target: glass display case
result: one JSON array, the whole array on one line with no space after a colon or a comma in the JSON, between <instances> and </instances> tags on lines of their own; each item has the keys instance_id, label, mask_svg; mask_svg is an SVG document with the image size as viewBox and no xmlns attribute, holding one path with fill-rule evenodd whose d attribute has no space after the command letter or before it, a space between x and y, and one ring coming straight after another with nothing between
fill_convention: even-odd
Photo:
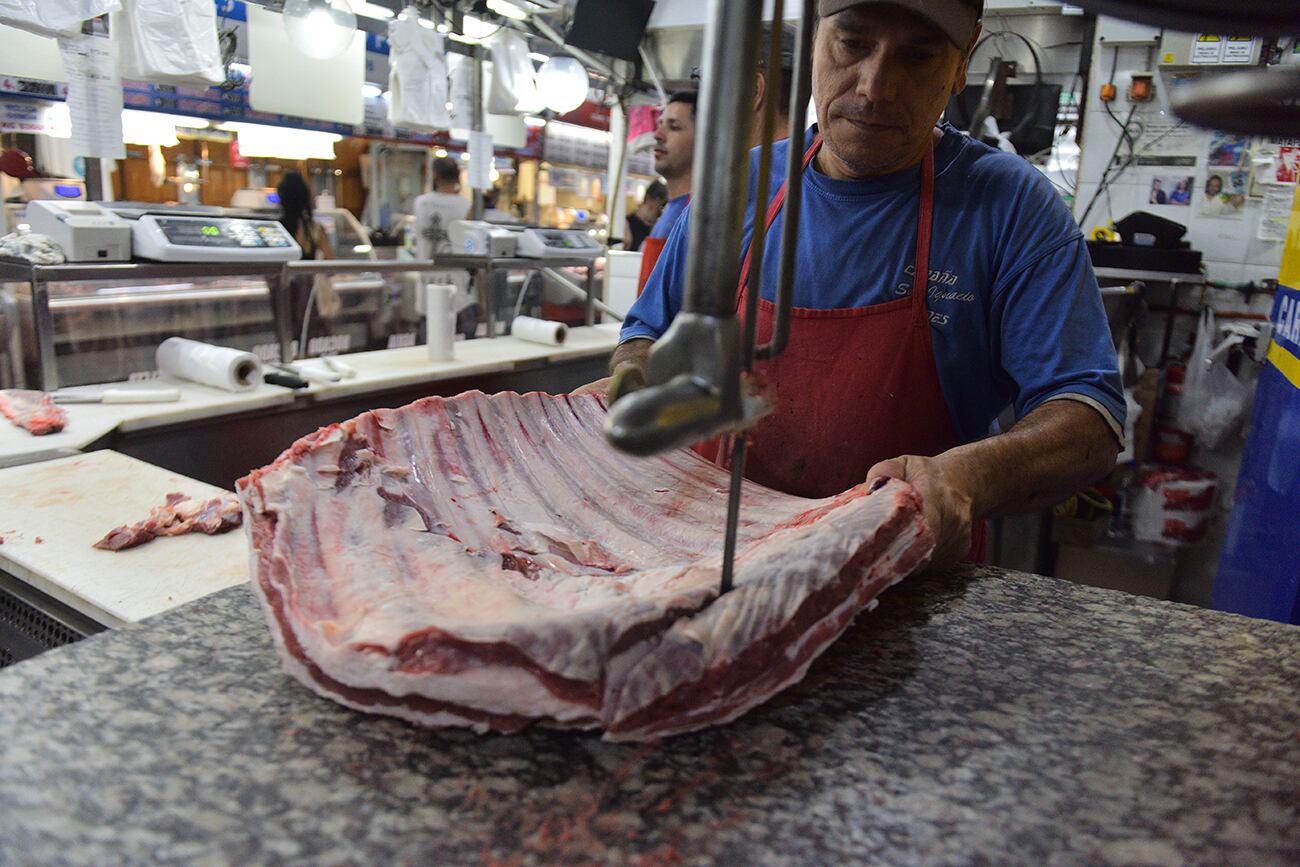
<instances>
[{"instance_id":1,"label":"glass display case","mask_svg":"<svg viewBox=\"0 0 1300 867\"><path fill-rule=\"evenodd\" d=\"M149 378L155 374L155 349L167 337L179 336L250 351L267 361L410 346L423 341L423 311L417 302L427 271L461 269L471 272L478 303L467 336L493 336L504 331L516 312L539 314L543 296L541 272L576 267L589 271L584 282L570 281L569 295L592 294L595 266L588 261L440 257L438 261L373 261L354 229L343 220L336 225L337 250L357 258L285 263L138 263L37 266L18 260L0 260L0 385L52 390L59 387ZM588 323L594 321L595 297L585 305Z\"/></svg>"}]
</instances>

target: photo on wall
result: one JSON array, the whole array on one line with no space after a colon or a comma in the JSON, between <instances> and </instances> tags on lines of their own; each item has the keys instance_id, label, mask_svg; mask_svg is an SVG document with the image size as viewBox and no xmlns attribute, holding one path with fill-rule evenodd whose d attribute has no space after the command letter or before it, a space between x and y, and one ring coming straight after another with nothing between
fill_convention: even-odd
<instances>
[{"instance_id":1,"label":"photo on wall","mask_svg":"<svg viewBox=\"0 0 1300 867\"><path fill-rule=\"evenodd\" d=\"M1215 132L1211 136L1208 151L1208 163L1212 166L1242 166L1246 165L1249 149L1249 137Z\"/></svg>"},{"instance_id":2,"label":"photo on wall","mask_svg":"<svg viewBox=\"0 0 1300 867\"><path fill-rule=\"evenodd\" d=\"M1202 213L1207 216L1230 217L1241 217L1246 200L1249 183L1249 172L1245 169L1211 169L1208 173L1205 183L1201 209Z\"/></svg>"},{"instance_id":3,"label":"photo on wall","mask_svg":"<svg viewBox=\"0 0 1300 867\"><path fill-rule=\"evenodd\" d=\"M1195 181L1193 176L1159 175L1152 178L1148 204L1178 206L1187 207L1191 205Z\"/></svg>"}]
</instances>

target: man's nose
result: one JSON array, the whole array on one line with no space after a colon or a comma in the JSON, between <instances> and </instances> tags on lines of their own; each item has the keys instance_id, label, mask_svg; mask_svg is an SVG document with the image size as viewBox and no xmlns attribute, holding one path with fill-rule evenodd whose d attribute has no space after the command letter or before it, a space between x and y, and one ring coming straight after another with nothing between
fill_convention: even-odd
<instances>
[{"instance_id":1,"label":"man's nose","mask_svg":"<svg viewBox=\"0 0 1300 867\"><path fill-rule=\"evenodd\" d=\"M863 59L859 64L855 93L873 103L889 103L897 100L899 76L901 72L897 61L889 56L886 52L880 51L870 57Z\"/></svg>"}]
</instances>

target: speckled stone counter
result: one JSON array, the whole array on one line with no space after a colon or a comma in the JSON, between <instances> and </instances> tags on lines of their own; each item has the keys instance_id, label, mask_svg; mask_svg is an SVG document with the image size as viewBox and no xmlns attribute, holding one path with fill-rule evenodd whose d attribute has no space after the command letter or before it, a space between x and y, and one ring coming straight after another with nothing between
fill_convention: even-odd
<instances>
[{"instance_id":1,"label":"speckled stone counter","mask_svg":"<svg viewBox=\"0 0 1300 867\"><path fill-rule=\"evenodd\" d=\"M1300 864L1300 630L1017 574L982 569L939 579L912 579L892 590L815 665L806 681L731 726L648 745L609 745L590 735L536 731L512 737L418 730L395 720L364 716L317 698L280 672L261 614L246 587L236 587L128 629L99 636L0 671L0 864L646 864L1240 864Z\"/></svg>"}]
</instances>

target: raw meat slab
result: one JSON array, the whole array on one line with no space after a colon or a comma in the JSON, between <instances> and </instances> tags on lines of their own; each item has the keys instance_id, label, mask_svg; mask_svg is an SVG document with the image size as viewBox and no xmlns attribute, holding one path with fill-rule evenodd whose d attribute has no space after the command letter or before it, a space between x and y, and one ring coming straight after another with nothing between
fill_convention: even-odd
<instances>
[{"instance_id":1,"label":"raw meat slab","mask_svg":"<svg viewBox=\"0 0 1300 867\"><path fill-rule=\"evenodd\" d=\"M914 489L896 480L872 494L863 484L833 498L807 501L747 483L743 495L734 591L718 598L727 473L687 450L639 460L615 452L602 437L606 409L598 397L468 393L452 398L428 398L399 409L372 411L302 438L275 461L238 482L252 554L252 578L286 669L318 694L352 707L430 726L457 725L508 732L536 724L602 730L610 740L642 740L730 721L802 678L811 663L878 594L925 562L934 545Z\"/></svg>"},{"instance_id":2,"label":"raw meat slab","mask_svg":"<svg viewBox=\"0 0 1300 867\"><path fill-rule=\"evenodd\" d=\"M0 413L18 427L28 430L33 435L38 436L61 432L66 425L66 413L55 404L49 394L39 391L20 389L0 390Z\"/></svg>"}]
</instances>

